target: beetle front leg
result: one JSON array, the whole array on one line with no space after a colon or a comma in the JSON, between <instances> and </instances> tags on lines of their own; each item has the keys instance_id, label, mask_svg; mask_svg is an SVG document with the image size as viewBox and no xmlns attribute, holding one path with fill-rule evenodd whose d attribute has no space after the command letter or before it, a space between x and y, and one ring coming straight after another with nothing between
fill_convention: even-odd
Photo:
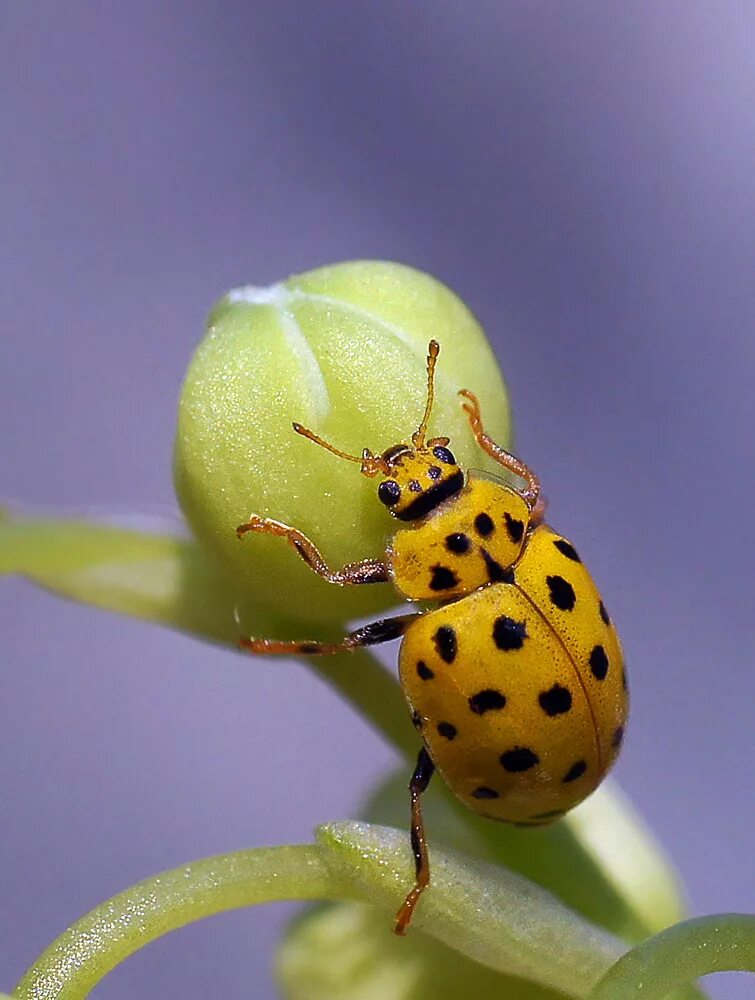
<instances>
[{"instance_id":1,"label":"beetle front leg","mask_svg":"<svg viewBox=\"0 0 755 1000\"><path fill-rule=\"evenodd\" d=\"M338 570L330 569L316 546L300 531L281 522L268 518L253 515L247 522L237 527L236 532L239 539L249 532L267 533L276 536L284 537L309 567L316 573L328 582L337 585L354 585L390 582L390 570L385 562L375 559L367 559L347 564Z\"/></svg>"},{"instance_id":2,"label":"beetle front leg","mask_svg":"<svg viewBox=\"0 0 755 1000\"><path fill-rule=\"evenodd\" d=\"M476 396L468 390L464 389L458 393L464 399L463 408L467 416L476 441L479 447L502 466L525 481L528 486L521 493L531 507L536 509L541 520L544 513L544 502L539 506L540 490L540 479L526 464L502 447L494 442L484 431L479 402Z\"/></svg>"}]
</instances>

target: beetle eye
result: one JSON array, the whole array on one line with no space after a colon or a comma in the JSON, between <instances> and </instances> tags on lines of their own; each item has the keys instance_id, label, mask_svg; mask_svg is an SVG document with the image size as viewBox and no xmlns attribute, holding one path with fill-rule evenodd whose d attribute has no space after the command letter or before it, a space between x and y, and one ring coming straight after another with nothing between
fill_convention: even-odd
<instances>
[{"instance_id":1,"label":"beetle eye","mask_svg":"<svg viewBox=\"0 0 755 1000\"><path fill-rule=\"evenodd\" d=\"M452 452L448 449L442 446L436 446L433 450L433 455L440 461L446 464L455 465L456 461Z\"/></svg>"},{"instance_id":2,"label":"beetle eye","mask_svg":"<svg viewBox=\"0 0 755 1000\"><path fill-rule=\"evenodd\" d=\"M378 496L381 502L387 506L391 506L396 504L400 498L401 494L401 489L398 483L394 480L386 480L379 485L378 490Z\"/></svg>"}]
</instances>

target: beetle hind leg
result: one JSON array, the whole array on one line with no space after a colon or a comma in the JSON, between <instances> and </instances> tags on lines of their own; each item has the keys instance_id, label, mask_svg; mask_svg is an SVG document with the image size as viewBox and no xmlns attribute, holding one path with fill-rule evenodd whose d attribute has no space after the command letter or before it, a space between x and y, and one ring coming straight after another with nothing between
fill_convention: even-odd
<instances>
[{"instance_id":1,"label":"beetle hind leg","mask_svg":"<svg viewBox=\"0 0 755 1000\"><path fill-rule=\"evenodd\" d=\"M427 788L435 769L434 765L424 747L419 753L416 766L409 784L411 800L411 843L415 861L415 883L397 913L394 930L397 935L404 935L411 921L415 909L423 892L429 884L430 878L429 859L421 807L421 795Z\"/></svg>"}]
</instances>

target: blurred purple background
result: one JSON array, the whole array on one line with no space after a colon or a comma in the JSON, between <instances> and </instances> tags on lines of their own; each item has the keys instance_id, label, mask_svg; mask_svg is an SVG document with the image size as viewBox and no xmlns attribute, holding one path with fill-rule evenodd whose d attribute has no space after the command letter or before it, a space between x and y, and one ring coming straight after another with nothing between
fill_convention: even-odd
<instances>
[{"instance_id":1,"label":"blurred purple background","mask_svg":"<svg viewBox=\"0 0 755 1000\"><path fill-rule=\"evenodd\" d=\"M674 857L688 885L694 913L755 909L753 715L755 698L752 528L755 319L755 8L751 3L561 2L280 2L269 5L204 0L108 5L4 2L0 11L0 215L2 495L31 503L161 512L173 507L170 460L178 386L212 299L234 283L265 283L320 264L353 257L385 257L424 267L451 285L476 310L496 346L513 393L520 451L543 477L554 523L578 542L621 625L633 679L633 725L617 775ZM140 878L196 857L241 847L304 840L319 821L355 815L362 795L396 758L345 706L297 665L246 662L177 635L60 601L13 581L2 590L0 987L8 989L43 946L90 907ZM162 939L106 979L97 997L272 997L269 958L286 906L226 915ZM716 997L752 997L752 981L735 975L708 981Z\"/></svg>"}]
</instances>

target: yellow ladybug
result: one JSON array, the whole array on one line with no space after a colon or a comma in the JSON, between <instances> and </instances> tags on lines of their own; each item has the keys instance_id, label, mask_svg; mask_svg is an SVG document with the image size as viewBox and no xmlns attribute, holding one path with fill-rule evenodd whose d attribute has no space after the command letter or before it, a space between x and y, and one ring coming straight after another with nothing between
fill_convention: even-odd
<instances>
[{"instance_id":1,"label":"yellow ladybug","mask_svg":"<svg viewBox=\"0 0 755 1000\"><path fill-rule=\"evenodd\" d=\"M627 687L620 642L602 599L573 545L543 522L545 506L536 474L485 434L476 397L465 389L460 393L477 445L525 484L518 490L474 472L465 477L443 437L425 440L433 399L438 342L430 342L427 363L427 402L420 426L410 439L377 455L365 448L361 457L345 454L296 422L294 430L344 459L360 464L363 475L382 478L376 494L401 523L383 559L367 559L330 570L313 543L296 529L274 520L255 516L236 530L239 538L250 531L284 536L312 570L336 585L391 582L407 600L441 602L435 609L392 617L358 628L337 643L295 642L243 637L240 645L257 654L331 654L403 637L399 660L401 683L423 745L411 781L411 837L417 880L397 913L395 932L404 934L423 889L429 884L429 866L420 799L435 769L462 803L488 818L539 827L561 816L593 792L614 762L622 743L628 708Z\"/></svg>"}]
</instances>

